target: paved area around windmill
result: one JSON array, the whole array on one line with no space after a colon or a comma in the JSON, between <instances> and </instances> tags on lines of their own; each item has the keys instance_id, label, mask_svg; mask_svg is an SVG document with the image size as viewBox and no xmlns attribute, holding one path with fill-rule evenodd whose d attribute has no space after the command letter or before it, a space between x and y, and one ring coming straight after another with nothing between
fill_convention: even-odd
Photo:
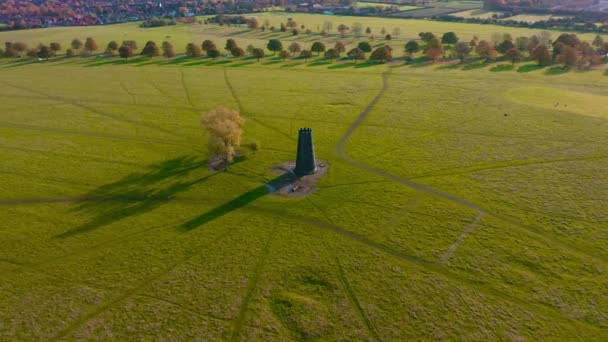
<instances>
[{"instance_id":1,"label":"paved area around windmill","mask_svg":"<svg viewBox=\"0 0 608 342\"><path fill-rule=\"evenodd\" d=\"M295 165L295 161L289 161L278 164L272 167L270 172L279 176L266 184L266 187L271 194L289 197L300 197L305 196L314 192L316 188L316 184L326 173L329 168L329 164L325 161L321 160L317 160L317 164L318 170L313 174L302 176L298 176L294 173Z\"/></svg>"}]
</instances>

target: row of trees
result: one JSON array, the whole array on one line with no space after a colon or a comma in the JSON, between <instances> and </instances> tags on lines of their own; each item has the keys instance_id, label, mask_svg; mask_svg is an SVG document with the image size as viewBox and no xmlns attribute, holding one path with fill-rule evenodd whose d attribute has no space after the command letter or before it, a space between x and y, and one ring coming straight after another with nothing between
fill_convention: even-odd
<instances>
[{"instance_id":1,"label":"row of trees","mask_svg":"<svg viewBox=\"0 0 608 342\"><path fill-rule=\"evenodd\" d=\"M531 60L535 61L540 65L548 65L555 62L560 63L567 67L576 67L583 69L602 63L602 56L608 52L608 42L604 42L600 35L596 36L592 43L582 41L574 34L562 34L553 42L548 32L528 37L524 36L513 38L509 33L493 35L491 40L479 40L476 36L470 42L461 42L454 32L446 33L440 38L429 32L422 32L418 35L424 44L420 44L416 41L412 40L405 44L405 52L410 56L422 50L426 56L433 61L445 55L448 51L462 62L470 53L474 52L481 58L487 61L496 58L501 53L505 59L514 63L523 59L526 52Z\"/></svg>"},{"instance_id":2,"label":"row of trees","mask_svg":"<svg viewBox=\"0 0 608 342\"><path fill-rule=\"evenodd\" d=\"M418 40L411 40L405 44L404 50L408 57L420 52L433 61L446 56L448 54L463 61L473 52L486 61L497 58L499 54L513 63L522 60L526 54L540 65L546 65L557 62L567 67L576 67L584 69L603 62L602 57L608 50L608 44L599 35L590 43L582 41L574 34L562 34L552 42L550 33L544 32L529 37L523 36L514 38L508 33L494 34L490 40L480 40L476 37L467 42L462 42L454 32L447 32L440 37L431 32L420 32ZM387 61L392 60L392 49L389 45L380 46L374 50L369 42L359 42L356 47L346 51L345 43L338 41L330 48L320 41L314 41L308 49L303 49L298 42L293 42L285 48L279 39L270 39L266 45L266 49L283 58L298 56L305 59L323 54L328 59L339 59L343 54L356 61L366 58L368 52L370 60ZM118 55L123 58L128 58L137 54L150 57L161 56L172 59L176 54L173 44L165 40L159 47L155 41L148 41L138 54L137 43L131 39L118 44L115 40L108 43L104 53L108 55ZM61 49L61 44L54 42L47 45L41 44L29 50L27 44L20 42L7 42L1 54L8 57L18 57L24 55L47 59L57 54ZM212 40L204 40L200 46L193 43L186 44L185 54L190 57L207 56L214 59L221 55L220 50ZM232 39L227 39L224 48L226 53L238 58L249 54L259 60L265 56L265 49L250 45L244 50ZM99 49L95 40L90 37L83 41L74 38L66 52L66 56L90 55Z\"/></svg>"}]
</instances>

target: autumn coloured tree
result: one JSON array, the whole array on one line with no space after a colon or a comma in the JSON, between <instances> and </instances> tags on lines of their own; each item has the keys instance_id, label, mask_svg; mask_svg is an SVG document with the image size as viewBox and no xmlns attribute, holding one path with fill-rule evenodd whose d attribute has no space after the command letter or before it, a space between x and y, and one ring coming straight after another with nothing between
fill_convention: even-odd
<instances>
[{"instance_id":1,"label":"autumn coloured tree","mask_svg":"<svg viewBox=\"0 0 608 342\"><path fill-rule=\"evenodd\" d=\"M173 58L176 54L173 46L170 42L166 41L164 41L161 46L163 52L163 56L168 59Z\"/></svg>"},{"instance_id":2,"label":"autumn coloured tree","mask_svg":"<svg viewBox=\"0 0 608 342\"><path fill-rule=\"evenodd\" d=\"M51 42L53 43L50 43L49 47L55 54L62 49L60 43L56 42Z\"/></svg>"},{"instance_id":3,"label":"autumn coloured tree","mask_svg":"<svg viewBox=\"0 0 608 342\"><path fill-rule=\"evenodd\" d=\"M206 51L207 56L213 60L220 56L220 52L216 49L211 49Z\"/></svg>"},{"instance_id":4,"label":"autumn coloured tree","mask_svg":"<svg viewBox=\"0 0 608 342\"><path fill-rule=\"evenodd\" d=\"M212 109L204 113L201 118L201 123L206 130L208 135L208 147L209 151L212 155L212 159L219 159L222 163L225 171L229 163L232 162L236 152L236 148L240 146L243 127L245 121L240 115L238 111L228 109L220 106Z\"/></svg>"},{"instance_id":5,"label":"autumn coloured tree","mask_svg":"<svg viewBox=\"0 0 608 342\"><path fill-rule=\"evenodd\" d=\"M545 66L550 64L552 59L549 50L546 45L542 44L535 48L532 53L531 58L536 61L539 66Z\"/></svg>"},{"instance_id":6,"label":"autumn coloured tree","mask_svg":"<svg viewBox=\"0 0 608 342\"><path fill-rule=\"evenodd\" d=\"M312 57L312 52L309 50L302 50L300 53L300 57L305 59L305 61L306 63L308 59Z\"/></svg>"},{"instance_id":7,"label":"autumn coloured tree","mask_svg":"<svg viewBox=\"0 0 608 342\"><path fill-rule=\"evenodd\" d=\"M120 57L126 59L133 56L134 53L130 46L123 45L118 49L119 55Z\"/></svg>"},{"instance_id":8,"label":"autumn coloured tree","mask_svg":"<svg viewBox=\"0 0 608 342\"><path fill-rule=\"evenodd\" d=\"M347 54L348 57L355 60L355 65L359 59L365 59L365 52L360 49L361 48L356 47L356 48L351 49Z\"/></svg>"},{"instance_id":9,"label":"autumn coloured tree","mask_svg":"<svg viewBox=\"0 0 608 342\"><path fill-rule=\"evenodd\" d=\"M185 50L186 55L190 57L197 57L202 55L202 48L197 45L193 43L188 43Z\"/></svg>"},{"instance_id":10,"label":"autumn coloured tree","mask_svg":"<svg viewBox=\"0 0 608 342\"><path fill-rule=\"evenodd\" d=\"M437 37L433 37L427 44L427 45L424 52L427 58L428 58L434 62L444 54L444 49L442 44L438 38Z\"/></svg>"},{"instance_id":11,"label":"autumn coloured tree","mask_svg":"<svg viewBox=\"0 0 608 342\"><path fill-rule=\"evenodd\" d=\"M324 56L329 59L336 59L340 57L340 52L338 51L334 48L330 48L325 52Z\"/></svg>"},{"instance_id":12,"label":"autumn coloured tree","mask_svg":"<svg viewBox=\"0 0 608 342\"><path fill-rule=\"evenodd\" d=\"M239 47L235 47L229 52L235 57L241 57L245 55L245 51L241 48Z\"/></svg>"},{"instance_id":13,"label":"autumn coloured tree","mask_svg":"<svg viewBox=\"0 0 608 342\"><path fill-rule=\"evenodd\" d=\"M419 33L419 35L420 38L423 42L428 43L432 40L430 39L436 38L436 37L433 33L429 32L423 32Z\"/></svg>"},{"instance_id":14,"label":"autumn coloured tree","mask_svg":"<svg viewBox=\"0 0 608 342\"><path fill-rule=\"evenodd\" d=\"M577 65L578 59L579 57L577 49L573 47L568 45L564 45L561 49L560 53L557 58L558 63L563 64L564 69L565 68L571 68Z\"/></svg>"},{"instance_id":15,"label":"autumn coloured tree","mask_svg":"<svg viewBox=\"0 0 608 342\"><path fill-rule=\"evenodd\" d=\"M84 49L87 54L90 54L98 50L98 46L96 42L93 38L89 37L87 37L84 44Z\"/></svg>"},{"instance_id":16,"label":"autumn coloured tree","mask_svg":"<svg viewBox=\"0 0 608 342\"><path fill-rule=\"evenodd\" d=\"M497 51L503 54L510 49L515 48L515 44L510 40L504 40L497 45L496 48Z\"/></svg>"},{"instance_id":17,"label":"autumn coloured tree","mask_svg":"<svg viewBox=\"0 0 608 342\"><path fill-rule=\"evenodd\" d=\"M147 41L145 45L140 54L144 56L152 57L161 55L161 50L154 41Z\"/></svg>"},{"instance_id":18,"label":"autumn coloured tree","mask_svg":"<svg viewBox=\"0 0 608 342\"><path fill-rule=\"evenodd\" d=\"M71 44L71 48L77 51L81 49L83 45L82 41L76 38L72 40Z\"/></svg>"},{"instance_id":19,"label":"autumn coloured tree","mask_svg":"<svg viewBox=\"0 0 608 342\"><path fill-rule=\"evenodd\" d=\"M132 40L124 40L122 44L123 46L127 46L132 49L130 50L136 51L138 49L138 45L137 45L136 41Z\"/></svg>"},{"instance_id":20,"label":"autumn coloured tree","mask_svg":"<svg viewBox=\"0 0 608 342\"><path fill-rule=\"evenodd\" d=\"M460 61L462 63L466 57L470 54L471 50L471 48L469 44L464 42L459 42L454 45L454 54Z\"/></svg>"},{"instance_id":21,"label":"autumn coloured tree","mask_svg":"<svg viewBox=\"0 0 608 342\"><path fill-rule=\"evenodd\" d=\"M37 52L37 57L43 59L47 60L51 57L55 55L55 51L50 48L49 46L43 45L42 44L38 47Z\"/></svg>"},{"instance_id":22,"label":"autumn coloured tree","mask_svg":"<svg viewBox=\"0 0 608 342\"><path fill-rule=\"evenodd\" d=\"M340 24L337 29L339 33L340 33L343 38L345 37L346 33L349 29L349 27L343 24Z\"/></svg>"},{"instance_id":23,"label":"autumn coloured tree","mask_svg":"<svg viewBox=\"0 0 608 342\"><path fill-rule=\"evenodd\" d=\"M259 62L261 58L265 57L265 54L263 49L259 48L253 48L252 53L252 54L257 60Z\"/></svg>"},{"instance_id":24,"label":"autumn coloured tree","mask_svg":"<svg viewBox=\"0 0 608 342\"><path fill-rule=\"evenodd\" d=\"M294 42L289 45L288 49L292 54L296 54L300 52L301 52L301 46L296 42Z\"/></svg>"},{"instance_id":25,"label":"autumn coloured tree","mask_svg":"<svg viewBox=\"0 0 608 342\"><path fill-rule=\"evenodd\" d=\"M338 53L342 53L346 51L344 43L341 41L337 41L334 45L333 49L335 49Z\"/></svg>"},{"instance_id":26,"label":"autumn coloured tree","mask_svg":"<svg viewBox=\"0 0 608 342\"><path fill-rule=\"evenodd\" d=\"M521 60L523 57L519 49L515 47L513 47L506 51L504 55L505 59L511 61L512 65Z\"/></svg>"},{"instance_id":27,"label":"autumn coloured tree","mask_svg":"<svg viewBox=\"0 0 608 342\"><path fill-rule=\"evenodd\" d=\"M216 45L210 40L204 40L201 45L202 50L206 52L206 51L211 50L217 50Z\"/></svg>"},{"instance_id":28,"label":"autumn coloured tree","mask_svg":"<svg viewBox=\"0 0 608 342\"><path fill-rule=\"evenodd\" d=\"M392 49L389 45L385 45L380 47L379 47L372 51L370 55L369 59L372 60L383 62L387 62L392 60Z\"/></svg>"},{"instance_id":29,"label":"autumn coloured tree","mask_svg":"<svg viewBox=\"0 0 608 342\"><path fill-rule=\"evenodd\" d=\"M232 49L238 46L234 39L227 39L225 46L225 50L230 51L232 51Z\"/></svg>"},{"instance_id":30,"label":"autumn coloured tree","mask_svg":"<svg viewBox=\"0 0 608 342\"><path fill-rule=\"evenodd\" d=\"M476 52L479 56L481 58L485 60L486 61L496 58L497 54L497 52L494 47L491 43L485 40L481 40L478 44L476 48Z\"/></svg>"}]
</instances>

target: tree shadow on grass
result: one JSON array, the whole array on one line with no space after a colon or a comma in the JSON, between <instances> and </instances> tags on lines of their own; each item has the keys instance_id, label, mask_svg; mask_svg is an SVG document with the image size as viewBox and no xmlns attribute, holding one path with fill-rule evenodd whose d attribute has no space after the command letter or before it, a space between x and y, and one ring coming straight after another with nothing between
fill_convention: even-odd
<instances>
[{"instance_id":1,"label":"tree shadow on grass","mask_svg":"<svg viewBox=\"0 0 608 342\"><path fill-rule=\"evenodd\" d=\"M248 33L254 31L251 29L244 29L246 30L242 30L230 33L225 35L226 36L235 36Z\"/></svg>"},{"instance_id":2,"label":"tree shadow on grass","mask_svg":"<svg viewBox=\"0 0 608 342\"><path fill-rule=\"evenodd\" d=\"M253 64L256 62L254 61L251 61L247 62L236 63L226 66L229 67L242 67L248 65Z\"/></svg>"},{"instance_id":3,"label":"tree shadow on grass","mask_svg":"<svg viewBox=\"0 0 608 342\"><path fill-rule=\"evenodd\" d=\"M458 69L463 65L460 63L453 63L449 64L443 65L437 67L436 70L451 70Z\"/></svg>"},{"instance_id":4,"label":"tree shadow on grass","mask_svg":"<svg viewBox=\"0 0 608 342\"><path fill-rule=\"evenodd\" d=\"M183 156L149 166L145 172L133 173L119 180L94 189L83 195L77 200L81 203L72 210L76 212L93 215L89 221L60 234L55 238L66 238L89 232L132 216L142 214L153 210L175 198L178 194L186 191L198 184L218 174L214 173L194 180L180 181L180 179L206 166L207 160L200 160L193 156ZM240 162L246 158L235 158L235 163Z\"/></svg>"},{"instance_id":5,"label":"tree shadow on grass","mask_svg":"<svg viewBox=\"0 0 608 342\"><path fill-rule=\"evenodd\" d=\"M183 232L188 232L198 228L208 223L229 213L245 206L256 200L265 196L268 194L273 192L280 188L296 181L298 177L289 171L288 171L265 184L255 188L213 209L184 223L178 228Z\"/></svg>"},{"instance_id":6,"label":"tree shadow on grass","mask_svg":"<svg viewBox=\"0 0 608 342\"><path fill-rule=\"evenodd\" d=\"M526 65L520 66L517 70L517 72L522 73L531 72L537 70L543 69L545 66L540 65L536 64L528 64Z\"/></svg>"},{"instance_id":7,"label":"tree shadow on grass","mask_svg":"<svg viewBox=\"0 0 608 342\"><path fill-rule=\"evenodd\" d=\"M515 68L514 67L512 64L503 64L492 67L490 70L492 72L496 72L511 71Z\"/></svg>"},{"instance_id":8,"label":"tree shadow on grass","mask_svg":"<svg viewBox=\"0 0 608 342\"><path fill-rule=\"evenodd\" d=\"M21 57L23 58L19 58L14 61L10 61L6 63L4 63L2 67L5 68L10 68L23 66L28 65L35 63L40 63L43 61L38 61L38 59L32 58L27 58Z\"/></svg>"},{"instance_id":9,"label":"tree shadow on grass","mask_svg":"<svg viewBox=\"0 0 608 342\"><path fill-rule=\"evenodd\" d=\"M283 62L283 60L272 60L262 63L262 65L269 65L278 64Z\"/></svg>"},{"instance_id":10,"label":"tree shadow on grass","mask_svg":"<svg viewBox=\"0 0 608 342\"><path fill-rule=\"evenodd\" d=\"M159 65L178 65L192 60L192 57L188 56L183 56L175 58L164 62Z\"/></svg>"},{"instance_id":11,"label":"tree shadow on grass","mask_svg":"<svg viewBox=\"0 0 608 342\"><path fill-rule=\"evenodd\" d=\"M367 62L359 63L354 65L354 68L365 68L380 65L385 63L374 61L365 61Z\"/></svg>"},{"instance_id":12,"label":"tree shadow on grass","mask_svg":"<svg viewBox=\"0 0 608 342\"><path fill-rule=\"evenodd\" d=\"M313 67L317 66L328 65L333 64L333 61L328 59L321 59L317 60L308 64L307 67Z\"/></svg>"},{"instance_id":13,"label":"tree shadow on grass","mask_svg":"<svg viewBox=\"0 0 608 342\"><path fill-rule=\"evenodd\" d=\"M564 74L570 72L571 69L563 66L555 66L550 68L549 68L543 73L546 75L559 75Z\"/></svg>"},{"instance_id":14,"label":"tree shadow on grass","mask_svg":"<svg viewBox=\"0 0 608 342\"><path fill-rule=\"evenodd\" d=\"M350 67L354 67L356 64L353 62L348 62L346 63L341 63L329 66L328 69L341 69Z\"/></svg>"},{"instance_id":15,"label":"tree shadow on grass","mask_svg":"<svg viewBox=\"0 0 608 342\"><path fill-rule=\"evenodd\" d=\"M100 61L95 60L91 62L87 61L84 65L86 67L97 67L107 65L134 65L150 61L150 57L145 57L134 57L129 59L110 57L112 58L105 59L105 58Z\"/></svg>"},{"instance_id":16,"label":"tree shadow on grass","mask_svg":"<svg viewBox=\"0 0 608 342\"><path fill-rule=\"evenodd\" d=\"M462 67L461 70L465 71L472 70L480 69L485 67L489 65L490 63L483 61L481 62L479 62L468 64Z\"/></svg>"},{"instance_id":17,"label":"tree shadow on grass","mask_svg":"<svg viewBox=\"0 0 608 342\"><path fill-rule=\"evenodd\" d=\"M305 63L289 63L291 64L287 64L280 66L283 67L293 67L304 64Z\"/></svg>"}]
</instances>

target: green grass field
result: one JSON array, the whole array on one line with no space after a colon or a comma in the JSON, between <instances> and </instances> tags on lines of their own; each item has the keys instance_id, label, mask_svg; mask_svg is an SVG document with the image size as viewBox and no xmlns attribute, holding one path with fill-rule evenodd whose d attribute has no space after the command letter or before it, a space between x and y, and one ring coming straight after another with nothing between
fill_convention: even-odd
<instances>
[{"instance_id":1,"label":"green grass field","mask_svg":"<svg viewBox=\"0 0 608 342\"><path fill-rule=\"evenodd\" d=\"M27 59L0 59L0 218L0 340L378 340L569 340L602 341L608 339L608 203L608 148L606 143L608 78L602 71L568 72L529 65L480 65L378 64L289 59L184 59L59 58L45 62ZM75 35L95 37L102 45L111 39L170 40L177 46L211 37L221 46L227 37L260 46L274 34L202 25L139 29L135 24L0 33L0 40L69 42ZM268 169L295 156L298 127L313 128L317 156L332 165L312 195L298 199L269 196L264 185L275 177ZM227 173L207 170L206 132L199 126L200 113L219 104L240 110L246 119L244 143L259 139L262 148L255 152L245 148ZM337 22L359 21L375 30L399 24L407 37L423 30L454 31L466 37L482 26L481 39L492 34L491 26L362 18L331 18ZM313 27L328 17L292 15L298 23ZM499 27L515 36L536 31ZM310 36L273 36L308 43ZM275 26L284 15L268 14ZM328 43L341 38L329 35Z\"/></svg>"},{"instance_id":2,"label":"green grass field","mask_svg":"<svg viewBox=\"0 0 608 342\"><path fill-rule=\"evenodd\" d=\"M491 19L494 14L499 15L503 14L501 12L482 10L484 9L476 9L472 10L468 10L460 12L454 13L452 15L457 17L470 18Z\"/></svg>"},{"instance_id":3,"label":"green grass field","mask_svg":"<svg viewBox=\"0 0 608 342\"><path fill-rule=\"evenodd\" d=\"M405 11L412 10L420 8L421 7L410 5L396 5L383 3L375 2L366 2L358 1L357 4L358 7L391 7L395 6L401 11Z\"/></svg>"}]
</instances>

